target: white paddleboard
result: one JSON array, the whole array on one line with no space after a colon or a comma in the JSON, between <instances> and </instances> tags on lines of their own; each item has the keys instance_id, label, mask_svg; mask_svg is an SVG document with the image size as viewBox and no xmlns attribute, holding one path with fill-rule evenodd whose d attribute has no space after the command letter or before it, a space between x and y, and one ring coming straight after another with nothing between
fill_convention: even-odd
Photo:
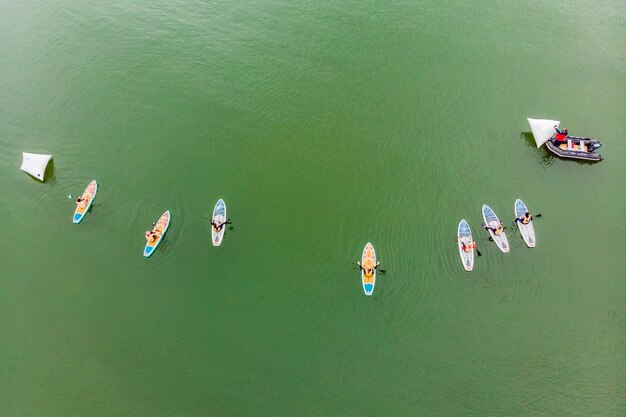
<instances>
[{"instance_id":1,"label":"white paddleboard","mask_svg":"<svg viewBox=\"0 0 626 417\"><path fill-rule=\"evenodd\" d=\"M534 227L531 220L528 224L524 224L520 221L516 221L517 226L521 234L523 239L527 246L531 248L535 247L536 241L535 236ZM523 200L517 199L514 206L515 214L515 218L521 218L525 213L529 211Z\"/></svg>"},{"instance_id":2,"label":"white paddleboard","mask_svg":"<svg viewBox=\"0 0 626 417\"><path fill-rule=\"evenodd\" d=\"M462 219L458 226L458 247L463 266L466 271L472 271L474 262L474 251L473 247L467 253L463 248L463 243L467 246L473 246L473 238L472 240L471 230L466 220Z\"/></svg>"},{"instance_id":3,"label":"white paddleboard","mask_svg":"<svg viewBox=\"0 0 626 417\"><path fill-rule=\"evenodd\" d=\"M483 219L485 225L495 228L499 227L501 223L499 219L493 210L487 205L483 205L482 210ZM508 242L504 229L496 235L492 230L488 230L493 240L503 253L508 253L510 248Z\"/></svg>"},{"instance_id":4,"label":"white paddleboard","mask_svg":"<svg viewBox=\"0 0 626 417\"><path fill-rule=\"evenodd\" d=\"M226 207L224 201L221 199L219 199L214 208L212 218L213 221L225 222L227 221L226 214ZM219 246L222 242L226 225L223 225L219 231L220 232L216 232L214 227L211 224L212 238L212 242L214 246Z\"/></svg>"}]
</instances>

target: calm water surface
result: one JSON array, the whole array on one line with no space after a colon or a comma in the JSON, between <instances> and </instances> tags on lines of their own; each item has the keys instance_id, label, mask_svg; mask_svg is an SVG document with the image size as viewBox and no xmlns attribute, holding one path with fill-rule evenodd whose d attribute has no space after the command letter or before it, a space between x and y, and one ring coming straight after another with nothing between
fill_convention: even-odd
<instances>
[{"instance_id":1,"label":"calm water surface","mask_svg":"<svg viewBox=\"0 0 626 417\"><path fill-rule=\"evenodd\" d=\"M134 1L0 0L0 211L3 227L0 242L0 416L626 416L626 144L626 9L620 1L387 1ZM558 159L533 145L525 117L557 119L574 134L597 136L606 160L595 165ZM486 202L509 224L518 196L543 217L534 222L539 246L531 250L510 230L511 252L503 255L480 229L480 207ZM367 241L372 241L387 273L379 277L373 297L364 297L355 263ZM472 273L463 272L456 247L456 228L461 217L470 221L482 252ZM207 216L218 198L225 199L233 225L220 248L212 248ZM172 214L170 229L153 259L143 259L144 231L168 208ZM40 184L19 170L22 151L54 154L48 181ZM78 227L71 222L74 205L67 194L79 194L93 178L101 185L92 211Z\"/></svg>"}]
</instances>

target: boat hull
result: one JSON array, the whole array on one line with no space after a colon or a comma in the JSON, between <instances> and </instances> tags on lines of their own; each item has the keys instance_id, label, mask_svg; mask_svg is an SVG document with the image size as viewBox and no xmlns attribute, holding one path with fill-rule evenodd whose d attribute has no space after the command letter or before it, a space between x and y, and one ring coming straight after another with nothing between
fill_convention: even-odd
<instances>
[{"instance_id":1,"label":"boat hull","mask_svg":"<svg viewBox=\"0 0 626 417\"><path fill-rule=\"evenodd\" d=\"M552 140L546 141L546 147L554 154L562 158L584 160L595 162L603 160L603 157L595 152L580 149L581 140L584 144L584 148L588 149L589 145L600 144L600 142L595 139L582 137L567 136L565 140L560 143L556 143ZM573 147L568 147L568 139L572 146Z\"/></svg>"}]
</instances>

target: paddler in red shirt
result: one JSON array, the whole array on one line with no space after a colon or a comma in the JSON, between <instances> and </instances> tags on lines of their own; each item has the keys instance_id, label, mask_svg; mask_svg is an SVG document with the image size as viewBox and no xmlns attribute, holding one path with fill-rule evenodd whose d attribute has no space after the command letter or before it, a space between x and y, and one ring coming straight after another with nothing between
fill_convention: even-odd
<instances>
[{"instance_id":1,"label":"paddler in red shirt","mask_svg":"<svg viewBox=\"0 0 626 417\"><path fill-rule=\"evenodd\" d=\"M554 128L557 133L554 138L553 141L557 146L561 143L565 142L568 135L568 129L566 128L565 127L562 131L557 128L559 127L555 125Z\"/></svg>"}]
</instances>

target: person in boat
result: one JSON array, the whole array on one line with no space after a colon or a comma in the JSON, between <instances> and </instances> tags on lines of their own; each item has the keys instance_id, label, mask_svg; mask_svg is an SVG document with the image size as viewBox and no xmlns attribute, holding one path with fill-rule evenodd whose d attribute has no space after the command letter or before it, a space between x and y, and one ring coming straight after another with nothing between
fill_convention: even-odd
<instances>
[{"instance_id":1,"label":"person in boat","mask_svg":"<svg viewBox=\"0 0 626 417\"><path fill-rule=\"evenodd\" d=\"M525 214L520 217L516 218L515 222L519 222L522 224L526 225L530 223L532 221L533 217L529 212L526 212Z\"/></svg>"},{"instance_id":2,"label":"person in boat","mask_svg":"<svg viewBox=\"0 0 626 417\"><path fill-rule=\"evenodd\" d=\"M217 233L219 233L223 227L227 224L231 224L230 220L225 221L227 222L222 222L218 220L211 220L210 222L213 227L214 231Z\"/></svg>"},{"instance_id":3,"label":"person in boat","mask_svg":"<svg viewBox=\"0 0 626 417\"><path fill-rule=\"evenodd\" d=\"M464 252L468 253L472 251L472 250L476 248L476 243L471 241L466 245L463 241L462 244L461 248Z\"/></svg>"},{"instance_id":4,"label":"person in boat","mask_svg":"<svg viewBox=\"0 0 626 417\"><path fill-rule=\"evenodd\" d=\"M565 141L568 135L568 129L566 128L562 129L564 130L559 130L557 126L555 124L554 128L556 132L556 134L554 138L553 137L553 142L556 142L558 146L558 144Z\"/></svg>"},{"instance_id":5,"label":"person in boat","mask_svg":"<svg viewBox=\"0 0 626 417\"><path fill-rule=\"evenodd\" d=\"M487 225L482 226L487 230L490 231L492 231L495 236L499 236L503 231L504 230L504 226L500 223L500 225L499 226L495 228L491 226Z\"/></svg>"}]
</instances>

